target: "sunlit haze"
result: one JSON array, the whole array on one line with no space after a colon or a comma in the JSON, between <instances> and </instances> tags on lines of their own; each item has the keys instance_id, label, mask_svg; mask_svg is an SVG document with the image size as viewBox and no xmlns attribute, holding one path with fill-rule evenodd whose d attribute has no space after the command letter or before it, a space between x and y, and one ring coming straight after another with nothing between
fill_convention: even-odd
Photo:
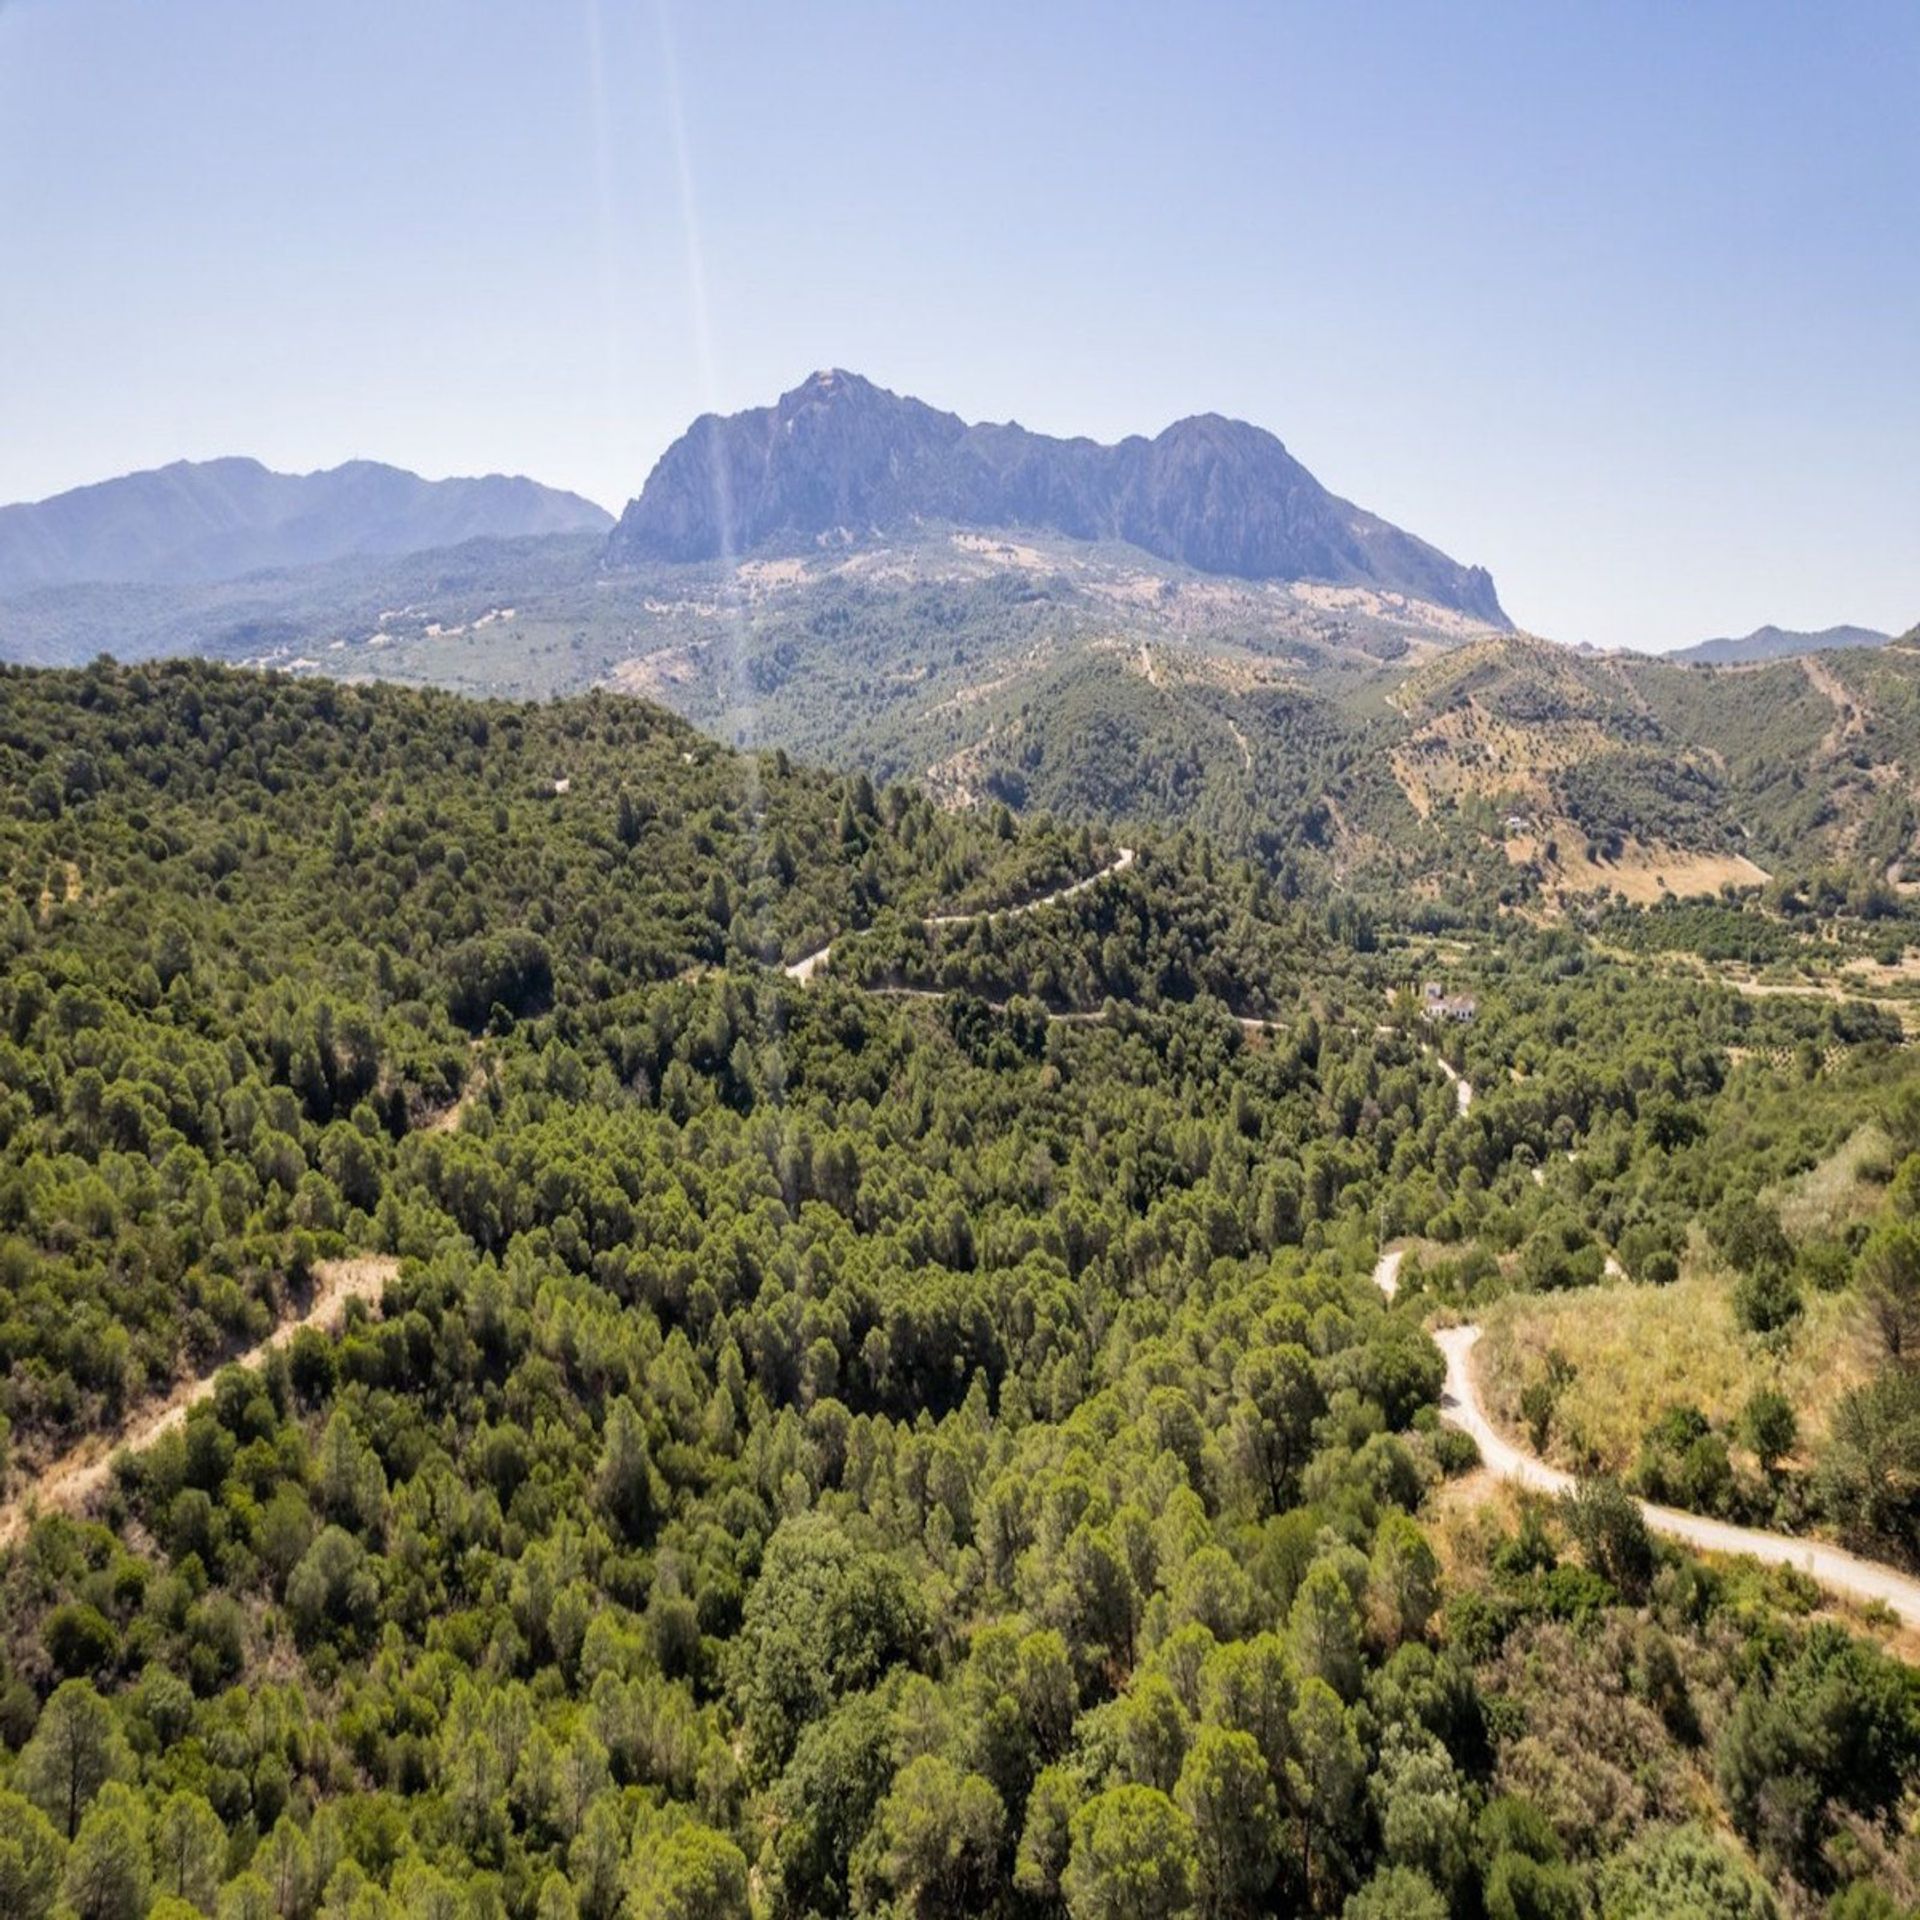
<instances>
[{"instance_id":1,"label":"sunlit haze","mask_svg":"<svg viewBox=\"0 0 1920 1920\"><path fill-rule=\"evenodd\" d=\"M694 413L766 402L817 366L840 365L959 413L1110 439L1213 409L1269 426L1331 487L1491 571L1515 620L1558 639L1662 647L1759 625L1908 627L1920 612L1920 145L1920 11L1911 6L1011 7L335 4L17 0L0 8L1 499L21 500L169 459L243 452L296 471L369 455L433 475L516 470L619 508Z\"/></svg>"}]
</instances>

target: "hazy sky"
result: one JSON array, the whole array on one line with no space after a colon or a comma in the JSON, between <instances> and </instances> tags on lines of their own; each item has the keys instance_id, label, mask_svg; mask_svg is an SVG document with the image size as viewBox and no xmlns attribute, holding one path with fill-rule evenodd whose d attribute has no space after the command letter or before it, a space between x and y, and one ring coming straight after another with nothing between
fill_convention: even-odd
<instances>
[{"instance_id":1,"label":"hazy sky","mask_svg":"<svg viewBox=\"0 0 1920 1920\"><path fill-rule=\"evenodd\" d=\"M26 498L166 459L243 451L295 470L371 455L434 474L516 469L619 506L695 411L759 403L832 363L965 414L1111 438L1212 409L1270 426L1330 486L1492 572L1516 621L1555 637L1658 647L1759 624L1908 626L1920 611L1920 4L1590 4L962 5L525 0L0 0L0 499Z\"/></svg>"}]
</instances>

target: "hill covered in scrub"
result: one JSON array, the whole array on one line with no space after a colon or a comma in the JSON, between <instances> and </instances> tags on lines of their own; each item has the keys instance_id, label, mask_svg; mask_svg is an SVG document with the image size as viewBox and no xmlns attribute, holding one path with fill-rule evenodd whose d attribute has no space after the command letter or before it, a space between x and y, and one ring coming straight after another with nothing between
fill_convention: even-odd
<instances>
[{"instance_id":1,"label":"hill covered in scrub","mask_svg":"<svg viewBox=\"0 0 1920 1920\"><path fill-rule=\"evenodd\" d=\"M60 595L0 608L0 639L24 621L46 654L70 658L98 618L292 673L444 685L488 697L559 696L597 683L668 704L718 740L860 767L876 782L914 781L947 810L995 807L1141 830L1197 826L1280 877L1305 872L1385 893L1426 885L1460 910L1501 897L1547 905L1617 893L1639 904L1840 873L1843 894L1899 886L1914 865L1920 734L1912 709L1920 649L1903 643L1709 669L1631 654L1598 655L1485 628L1390 594L1219 579L1149 561L1133 549L927 530L859 551L603 574L578 536L469 546L388 562L369 577L351 563L200 589L92 588L79 626Z\"/></svg>"},{"instance_id":2,"label":"hill covered in scrub","mask_svg":"<svg viewBox=\"0 0 1920 1920\"><path fill-rule=\"evenodd\" d=\"M32 1113L54 1102L61 1137L127 1166L182 1150L175 1174L69 1246L55 1236L12 1279L7 1405L17 1448L39 1434L72 1436L243 1331L377 1193L372 1167L387 1146L461 1098L485 1037L746 958L765 966L878 916L1020 899L1078 876L1100 843L1043 832L1004 838L905 795L721 751L657 709L600 695L559 708L512 708L175 666L7 677L0 754L10 805L0 834L10 879L8 1001L14 1035L65 1033L57 1068L9 1055L7 1111L14 1148L29 1149ZM175 1293L203 1242L200 1180L233 1178L249 1198L215 1267L193 1275L188 1313Z\"/></svg>"},{"instance_id":3,"label":"hill covered in scrub","mask_svg":"<svg viewBox=\"0 0 1920 1920\"><path fill-rule=\"evenodd\" d=\"M1734 1220L1747 1193L1829 1151L1834 1113L1751 1127L1732 1157L1697 1146L1730 1083L1772 1113L1830 1056L1897 1099L1897 1021L1843 999L1758 998L1515 917L1484 940L1367 914L1180 832L1055 905L1001 913L1117 863L1110 838L715 746L660 710L606 693L533 707L174 664L1 679L0 1342L9 1433L0 1552L0 1856L12 1911L627 1920L658 1914L1110 1913L1149 1875L1168 1915L1268 1906L1361 1919L1485 1910L1819 1913L1833 1894L1909 1899L1920 1865L1895 1811L1920 1759L1920 1689L1861 1620L1815 1619L1796 1575L1700 1565L1650 1542L1616 1489L1596 1483L1563 1513L1476 1494L1470 1444L1440 1424L1428 1308L1591 1281L1615 1244L1653 1271L1693 1209ZM369 1261L384 1284L212 1389L78 1508L38 1500L43 1474L299 1311L331 1261ZM1478 994L1478 1022L1440 1036L1418 1014L1415 982L1442 974ZM1382 1234L1419 1241L1397 1302L1367 1279ZM1890 1555L1920 1544L1912 1511L1883 1501L1863 1523ZM1481 1083L1468 1111L1431 1056L1444 1043ZM782 964L837 933L832 963L804 986ZM1821 1286L1855 1286L1843 1249L1818 1261Z\"/></svg>"},{"instance_id":4,"label":"hill covered in scrub","mask_svg":"<svg viewBox=\"0 0 1920 1920\"><path fill-rule=\"evenodd\" d=\"M1920 654L1900 645L1723 668L1684 668L1636 655L1586 655L1518 637L1466 646L1417 670L1393 696L1409 730L1392 748L1396 781L1428 822L1473 816L1533 883L1561 895L1612 891L1637 902L1760 885L1777 874L1796 882L1821 866L1852 873L1856 889L1886 891L1914 856L1920 744L1914 721Z\"/></svg>"}]
</instances>

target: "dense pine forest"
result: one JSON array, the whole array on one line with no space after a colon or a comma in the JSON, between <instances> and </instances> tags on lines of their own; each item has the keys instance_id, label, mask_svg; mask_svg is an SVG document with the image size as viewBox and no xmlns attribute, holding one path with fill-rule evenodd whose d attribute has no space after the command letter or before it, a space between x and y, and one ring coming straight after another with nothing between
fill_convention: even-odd
<instances>
[{"instance_id":1,"label":"dense pine forest","mask_svg":"<svg viewBox=\"0 0 1920 1920\"><path fill-rule=\"evenodd\" d=\"M604 694L530 707L175 664L0 675L0 1417L0 1915L31 1920L716 1920L729 1915L1350 1916L1351 1920L1888 1917L1920 1911L1920 1693L1909 1636L1786 1572L1692 1558L1649 1537L1628 1491L1846 1541L1896 1564L1920 1556L1920 1092L1896 1009L1868 992L1741 993L1639 916L1590 924L1352 899L1293 863L1230 855L1197 831L1128 837L1138 857L1053 906L1010 912L1117 863L1106 832L722 749L652 706ZM1726 1300L1739 1399L1651 1410L1618 1460L1579 1418L1583 1362L1526 1319L1570 1302L1673 1299ZM1527 1501L1493 1482L1442 1412L1434 1319L1509 1314L1516 1416L1584 1477L1568 1502ZM212 1388L80 1501L45 1498L56 1474L206 1378ZM224 1365L304 1316L347 1262L378 1281L246 1366ZM1817 1420L1778 1386L1846 1352ZM1470 1025L1424 1018L1427 979L1474 999ZM1752 903L1722 911L1777 946L1796 922ZM1387 1241L1407 1251L1391 1300L1369 1278ZM817 978L784 969L832 941Z\"/></svg>"}]
</instances>

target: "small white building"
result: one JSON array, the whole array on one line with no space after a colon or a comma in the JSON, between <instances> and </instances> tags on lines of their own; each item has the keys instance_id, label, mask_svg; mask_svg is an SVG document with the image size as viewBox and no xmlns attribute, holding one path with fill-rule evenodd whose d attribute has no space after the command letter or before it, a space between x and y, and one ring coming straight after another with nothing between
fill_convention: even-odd
<instances>
[{"instance_id":1,"label":"small white building","mask_svg":"<svg viewBox=\"0 0 1920 1920\"><path fill-rule=\"evenodd\" d=\"M1423 982L1421 1013L1429 1021L1450 1021L1464 1024L1472 1021L1477 1011L1477 1002L1471 994L1450 995L1440 981Z\"/></svg>"}]
</instances>

